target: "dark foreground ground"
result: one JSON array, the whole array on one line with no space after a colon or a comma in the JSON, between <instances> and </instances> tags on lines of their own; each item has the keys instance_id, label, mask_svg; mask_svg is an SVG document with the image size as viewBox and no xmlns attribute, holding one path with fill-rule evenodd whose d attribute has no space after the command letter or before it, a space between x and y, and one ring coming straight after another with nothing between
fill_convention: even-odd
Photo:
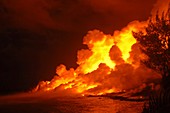
<instances>
[{"instance_id":1,"label":"dark foreground ground","mask_svg":"<svg viewBox=\"0 0 170 113\"><path fill-rule=\"evenodd\" d=\"M6 96L1 96L0 99L0 113L140 113L142 112L143 104L145 102L127 101L119 100L107 97L91 97L71 96L55 96L55 94L16 94L18 95Z\"/></svg>"}]
</instances>

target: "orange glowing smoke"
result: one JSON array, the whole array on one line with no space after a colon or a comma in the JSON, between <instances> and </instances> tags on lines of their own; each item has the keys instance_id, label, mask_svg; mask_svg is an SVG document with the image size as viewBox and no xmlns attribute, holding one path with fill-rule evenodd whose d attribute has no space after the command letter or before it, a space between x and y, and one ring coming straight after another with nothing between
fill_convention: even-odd
<instances>
[{"instance_id":1,"label":"orange glowing smoke","mask_svg":"<svg viewBox=\"0 0 170 113\"><path fill-rule=\"evenodd\" d=\"M98 30L89 31L87 35L84 37L83 44L87 45L89 49L83 49L78 51L77 58L77 64L79 65L76 69L70 68L72 69L67 70L65 65L61 65L57 67L56 72L57 76L56 76L50 81L41 81L38 85L33 91L52 91L50 90L58 91L65 90L76 93L84 95L88 94L95 95L99 95L127 90L135 88L140 86L147 82L151 78L153 79L158 78L158 75L151 70L147 68L140 64L140 60L148 58L144 54L140 53L139 44L137 44L135 39L132 34L132 31L136 32L140 31L146 26L146 22L142 22L134 21L120 31L115 31L113 35L107 35L102 32Z\"/></svg>"},{"instance_id":2,"label":"orange glowing smoke","mask_svg":"<svg viewBox=\"0 0 170 113\"><path fill-rule=\"evenodd\" d=\"M140 60L146 60L147 56L140 51L140 46L133 36L131 31L136 32L141 31L145 32L144 29L148 22L143 22L133 21L120 31L116 31L111 35L107 35L102 32L98 30L89 31L87 35L84 37L83 44L87 45L88 49L82 49L78 51L77 56L77 62L78 66L76 69L70 68L72 69L67 70L65 65L61 64L61 65L57 67L56 72L57 75L50 81L41 81L33 91L50 91L63 92L61 91L67 92L70 94L72 93L84 95L101 95L115 92L126 91L139 88L143 89L148 83L152 83L156 79L160 79L160 75L148 68L141 64L140 65ZM168 10L164 6L168 7L169 0L165 0L164 4L161 0L158 0L155 7L152 11L152 16L155 17L155 12L158 8L162 13L162 10Z\"/></svg>"}]
</instances>

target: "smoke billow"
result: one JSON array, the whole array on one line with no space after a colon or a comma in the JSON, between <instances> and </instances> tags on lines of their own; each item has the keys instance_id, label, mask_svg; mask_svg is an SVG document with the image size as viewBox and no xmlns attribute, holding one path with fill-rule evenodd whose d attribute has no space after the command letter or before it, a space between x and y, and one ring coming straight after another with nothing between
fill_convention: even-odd
<instances>
[{"instance_id":1,"label":"smoke billow","mask_svg":"<svg viewBox=\"0 0 170 113\"><path fill-rule=\"evenodd\" d=\"M140 51L140 45L137 43L132 34L132 31L138 31L145 27L147 23L143 22L134 21L120 31L115 31L113 35L107 35L102 32L98 30L89 31L87 35L84 38L83 44L87 45L88 47L87 49L83 49L78 51L78 67L75 69L72 68L67 70L65 65L61 65L57 68L56 72L58 76L55 76L51 81L41 82L33 91L51 91L49 90L58 91L69 91L84 95L86 94L99 95L109 93L125 91L128 91L133 89L144 88L146 87L148 83L152 83L156 85L155 81L158 81L161 77L159 74L141 64L140 60L148 58Z\"/></svg>"}]
</instances>

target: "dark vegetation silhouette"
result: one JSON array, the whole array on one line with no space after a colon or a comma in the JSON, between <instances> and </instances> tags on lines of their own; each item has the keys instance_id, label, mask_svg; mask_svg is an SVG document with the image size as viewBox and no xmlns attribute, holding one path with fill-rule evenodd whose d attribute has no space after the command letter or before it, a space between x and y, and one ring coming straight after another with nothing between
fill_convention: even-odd
<instances>
[{"instance_id":1,"label":"dark vegetation silhouette","mask_svg":"<svg viewBox=\"0 0 170 113\"><path fill-rule=\"evenodd\" d=\"M140 62L144 63L147 67L148 67L156 71L162 75L161 86L160 90L156 92L152 92L154 93L149 96L149 101L146 103L145 104L143 109L143 113L170 113L170 4L167 12L162 12L162 16L160 17L157 12L157 14L153 20L153 18L149 21L148 25L145 30L146 30L146 33L141 32L143 31L137 33L133 33L134 36L141 45L141 49L143 53L145 53L148 57L148 59Z\"/></svg>"}]
</instances>

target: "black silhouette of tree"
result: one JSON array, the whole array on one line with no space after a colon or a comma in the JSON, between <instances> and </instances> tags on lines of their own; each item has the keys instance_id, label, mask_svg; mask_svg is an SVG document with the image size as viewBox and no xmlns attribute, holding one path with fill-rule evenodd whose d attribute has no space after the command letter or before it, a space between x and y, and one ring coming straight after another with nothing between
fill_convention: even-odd
<instances>
[{"instance_id":1,"label":"black silhouette of tree","mask_svg":"<svg viewBox=\"0 0 170 113\"><path fill-rule=\"evenodd\" d=\"M162 87L165 88L170 87L170 83L169 85L170 79L170 6L168 10L165 14L163 11L161 18L158 14L155 17L155 19L150 19L148 25L145 30L146 30L146 33L142 32L142 31L137 33L133 33L134 36L141 45L141 49L143 53L144 53L148 56L148 60L141 61L146 65L146 66L158 72L162 75Z\"/></svg>"},{"instance_id":2,"label":"black silhouette of tree","mask_svg":"<svg viewBox=\"0 0 170 113\"><path fill-rule=\"evenodd\" d=\"M170 4L168 10L165 14L165 12L163 12L161 17L157 14L154 19L150 19L148 25L145 30L147 31L145 32L141 32L143 31L136 33L132 32L134 36L141 45L141 49L143 53L145 53L148 57L148 59L142 61L146 66L152 69L153 69L162 75L162 82L160 91L149 96L149 100L148 103L145 103L142 113L169 113L170 111L169 109L170 105Z\"/></svg>"}]
</instances>

